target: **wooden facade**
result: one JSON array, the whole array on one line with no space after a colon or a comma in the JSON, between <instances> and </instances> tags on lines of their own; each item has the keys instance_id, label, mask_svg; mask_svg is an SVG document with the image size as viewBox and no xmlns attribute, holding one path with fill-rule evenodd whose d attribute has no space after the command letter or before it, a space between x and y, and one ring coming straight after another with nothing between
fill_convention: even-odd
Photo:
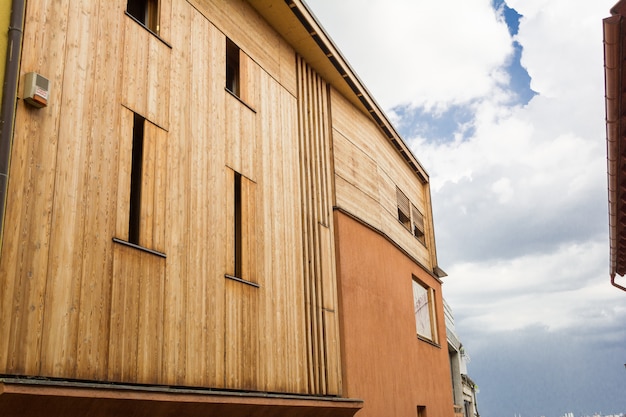
<instances>
[{"instance_id":1,"label":"wooden facade","mask_svg":"<svg viewBox=\"0 0 626 417\"><path fill-rule=\"evenodd\" d=\"M47 108L33 108L18 96L0 261L0 410L3 415L21 415L26 411L56 415L89 408L95 416L115 415L119 401L126 399L134 415L175 415L182 410L190 415L254 415L255 410L264 415L354 415L378 415L368 409L368 391L351 390L369 380L355 371L370 354L351 348L378 336L347 331L358 318L345 294L358 277L348 266L372 249L344 232L346 222L356 222L355 233L375 233L381 250L398 251L436 295L437 332L444 334L430 197L428 177L301 1L263 0L166 0L142 2L159 6L145 19L132 13L129 0L28 0L26 10L20 75L35 72L51 81ZM437 415L453 414L450 385L446 348L417 339L414 326L404 330L420 347L411 354L432 358L413 362L416 372L429 374L447 395L425 391L419 400ZM395 301L395 291L387 301L407 306L402 323L412 323L411 296ZM415 397L384 399L373 397L371 410L381 409L380 401L413 402ZM398 207L398 192L407 196L407 210ZM400 211L409 213L405 224L398 218Z\"/></svg>"}]
</instances>

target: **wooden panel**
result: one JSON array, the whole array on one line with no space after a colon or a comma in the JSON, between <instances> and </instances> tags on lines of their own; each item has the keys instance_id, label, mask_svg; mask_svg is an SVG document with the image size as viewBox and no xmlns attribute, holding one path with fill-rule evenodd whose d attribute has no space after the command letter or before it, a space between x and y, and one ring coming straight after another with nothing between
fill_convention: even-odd
<instances>
[{"instance_id":1,"label":"wooden panel","mask_svg":"<svg viewBox=\"0 0 626 417\"><path fill-rule=\"evenodd\" d=\"M42 336L42 359L41 372L45 375L74 376L78 332L79 306L81 289L84 232L84 220L86 213L86 176L91 141L89 124L93 117L93 109L88 105L94 94L94 84L91 76L95 69L95 54L90 52L96 49L97 33L96 11L92 5L73 0L68 17L68 36L66 48L66 68L63 81L64 93L60 104L63 110L58 135L59 146L56 157L59 162L56 167L52 226L50 233L50 249L45 304L47 305Z\"/></svg>"},{"instance_id":2,"label":"wooden panel","mask_svg":"<svg viewBox=\"0 0 626 417\"><path fill-rule=\"evenodd\" d=\"M166 193L167 161L167 133L146 120L144 128L143 164L142 175L141 212L140 237L140 244L145 247L159 251L165 252L166 205L167 197Z\"/></svg>"},{"instance_id":3,"label":"wooden panel","mask_svg":"<svg viewBox=\"0 0 626 417\"><path fill-rule=\"evenodd\" d=\"M159 384L163 383L162 366L165 272L165 259L121 245L115 245L113 253L114 261L111 302L111 324L109 354L109 380L116 381Z\"/></svg>"},{"instance_id":4,"label":"wooden panel","mask_svg":"<svg viewBox=\"0 0 626 417\"><path fill-rule=\"evenodd\" d=\"M335 175L343 177L342 179L356 189L355 192L364 193L372 200L368 206L362 208L375 214L378 210L380 194L379 187L379 176L377 164L373 159L357 146L340 133L336 131L333 136L333 148L336 168Z\"/></svg>"},{"instance_id":5,"label":"wooden panel","mask_svg":"<svg viewBox=\"0 0 626 417\"><path fill-rule=\"evenodd\" d=\"M225 372L225 387L233 389L258 390L259 352L259 320L258 309L259 289L239 282L228 280L225 284L225 346L224 350Z\"/></svg>"},{"instance_id":6,"label":"wooden panel","mask_svg":"<svg viewBox=\"0 0 626 417\"><path fill-rule=\"evenodd\" d=\"M163 2L169 22L162 19L161 35L169 32L170 48L124 14L125 4L74 0L52 2L29 1L22 70L39 72L51 79L50 107L36 111L18 104L4 247L0 264L0 346L0 372L95 380L301 393L335 392L333 381L323 390L311 391L307 374L315 372L317 379L337 378L306 362L313 349L322 367L327 353L333 351L331 339L324 339L324 319L320 305L335 306L325 280L332 278L332 228L320 233L318 224L329 226L332 201L326 85L313 76L315 91L305 97L313 110L310 136L304 144L307 182L301 179L294 52L255 15L250 26L233 27L251 12L246 2L211 3L217 17L228 24L250 54L245 73L253 92L254 112L224 91L224 34L187 2ZM228 166L244 174L246 245L245 273L262 286L258 290L226 279L228 253ZM142 245L167 253L167 260L112 242L112 237L128 240L133 112L145 116ZM306 272L316 295L305 302L304 271L310 260L314 268ZM316 342L307 345L306 304L313 319ZM301 199L306 192L306 225Z\"/></svg>"},{"instance_id":7,"label":"wooden panel","mask_svg":"<svg viewBox=\"0 0 626 417\"><path fill-rule=\"evenodd\" d=\"M210 0L187 0L223 33L237 44L241 49L275 78L279 79L280 71L279 50L282 40L252 7L244 1Z\"/></svg>"},{"instance_id":8,"label":"wooden panel","mask_svg":"<svg viewBox=\"0 0 626 417\"><path fill-rule=\"evenodd\" d=\"M126 17L124 25L125 36L123 69L121 74L123 86L122 91L122 103L137 113L166 130L169 128L169 101L170 81L171 49L130 17Z\"/></svg>"},{"instance_id":9,"label":"wooden panel","mask_svg":"<svg viewBox=\"0 0 626 417\"><path fill-rule=\"evenodd\" d=\"M159 0L159 37L166 41L170 42L172 38L172 12L173 2L176 2L172 0Z\"/></svg>"},{"instance_id":10,"label":"wooden panel","mask_svg":"<svg viewBox=\"0 0 626 417\"><path fill-rule=\"evenodd\" d=\"M117 209L115 232L114 236L128 242L129 238L129 216L132 162L133 132L134 115L132 111L120 106L120 114L119 131L117 132L119 148L119 153L117 171Z\"/></svg>"},{"instance_id":11,"label":"wooden panel","mask_svg":"<svg viewBox=\"0 0 626 417\"><path fill-rule=\"evenodd\" d=\"M297 85L296 62L296 55L294 49L282 39L279 45L280 62L279 60L280 68L280 75L278 79L281 84L289 93L295 97L297 96Z\"/></svg>"},{"instance_id":12,"label":"wooden panel","mask_svg":"<svg viewBox=\"0 0 626 417\"><path fill-rule=\"evenodd\" d=\"M139 237L139 244L144 247L166 253L165 232L166 228L167 174L167 142L168 133L145 119L144 127L142 165ZM115 237L129 241L129 231L130 195L132 165L134 113L126 108L119 105L117 112L121 114L120 119L119 139L120 149L118 163L116 167L118 173L117 186L117 213L115 229Z\"/></svg>"},{"instance_id":13,"label":"wooden panel","mask_svg":"<svg viewBox=\"0 0 626 417\"><path fill-rule=\"evenodd\" d=\"M198 228L191 228L190 219L191 201L198 190L191 187L191 181L193 133L191 122L196 118L184 117L172 117L170 125L172 140L167 141L167 193L166 210L168 214L166 231L167 253L168 254L164 290L163 380L172 385L184 385L187 377L187 371L190 366L200 373L209 374L199 361L205 355L201 349L206 346L199 343L193 351L187 342L188 332L187 326L202 325L201 314L188 299L188 283L194 270L188 261L188 256L197 254L191 252L191 238ZM208 31L193 19L194 13L186 2L173 1L172 6L171 40L176 47L172 50L171 73L171 89L177 93L172 95L170 101L172 115L186 115L189 108L195 108L198 104L192 96L189 79L195 76L196 65L192 60L192 39L200 38L199 44L208 43L200 37ZM209 86L206 68L202 67L201 76L198 80L200 90L205 89L199 96L204 97ZM196 319L188 323L187 316L188 309L198 313ZM191 351L197 352L189 361L187 359ZM193 152L197 156L204 155L208 152ZM211 62L210 54L205 61ZM201 381L195 385L201 386Z\"/></svg>"},{"instance_id":14,"label":"wooden panel","mask_svg":"<svg viewBox=\"0 0 626 417\"><path fill-rule=\"evenodd\" d=\"M2 254L0 265L0 312L3 318L0 322L0 366L3 373L32 374L38 372L40 363L40 347L44 310L44 298L54 186L54 170L57 159L48 157L56 154L58 126L60 121L60 106L51 106L43 111L33 111L21 102L17 107L16 130L13 142ZM61 86L65 67L64 56L47 54L49 50L64 50L67 35L66 15L70 1L60 1L53 6L41 1L30 1L27 8L26 27L30 29L24 32L23 49L36 52L22 57L21 71L36 71L46 75L52 86ZM59 103L62 97L62 90L51 88L49 99L50 103ZM30 27L43 27L35 31Z\"/></svg>"},{"instance_id":15,"label":"wooden panel","mask_svg":"<svg viewBox=\"0 0 626 417\"><path fill-rule=\"evenodd\" d=\"M337 205L367 223L380 230L392 239L411 255L428 268L432 266L433 253L428 250L435 244L425 247L404 227L398 221L396 189L399 188L407 197L410 203L415 205L425 216L426 229L432 228L432 215L427 215L425 195L426 187L407 165L388 140L370 119L351 105L349 101L333 90L331 91L334 156Z\"/></svg>"},{"instance_id":16,"label":"wooden panel","mask_svg":"<svg viewBox=\"0 0 626 417\"><path fill-rule=\"evenodd\" d=\"M264 329L260 336L261 362L260 388L265 390L307 393L303 289L302 274L301 221L300 217L301 207L299 199L294 197L300 194L300 187L298 166L299 156L297 142L297 111L296 100L268 75L263 73L261 79L261 103L259 115L259 147L263 150L257 191L258 211L257 234L263 240L257 240L261 275L260 280L263 297L258 313L263 317Z\"/></svg>"},{"instance_id":17,"label":"wooden panel","mask_svg":"<svg viewBox=\"0 0 626 417\"><path fill-rule=\"evenodd\" d=\"M240 100L222 89L221 95L225 95L225 114L227 114L226 123L225 139L227 144L226 149L226 165L254 181L257 177L256 166L258 159L257 150L256 117L257 119L256 107L260 100L259 89L261 68L245 54L240 52L240 73L241 95ZM220 63L223 62L225 52L223 48L215 48L214 54ZM225 38L220 41L225 44ZM225 71L220 67L220 72Z\"/></svg>"},{"instance_id":18,"label":"wooden panel","mask_svg":"<svg viewBox=\"0 0 626 417\"><path fill-rule=\"evenodd\" d=\"M336 307L336 280L334 270L333 247L334 241L330 217L333 191L331 187L330 157L330 137L328 121L328 106L326 84L307 64L298 59L298 90L301 179L303 210L302 220L303 230L305 302L306 306L305 315L308 331L307 337L309 381L309 392L322 395L338 395L340 391L339 354L336 336L332 327L326 327L325 312L330 312Z\"/></svg>"}]
</instances>

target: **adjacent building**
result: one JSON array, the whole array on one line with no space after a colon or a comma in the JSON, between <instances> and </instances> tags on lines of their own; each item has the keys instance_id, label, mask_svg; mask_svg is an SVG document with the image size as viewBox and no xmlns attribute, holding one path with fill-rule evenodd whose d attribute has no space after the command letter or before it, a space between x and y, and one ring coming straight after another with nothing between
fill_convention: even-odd
<instances>
[{"instance_id":1,"label":"adjacent building","mask_svg":"<svg viewBox=\"0 0 626 417\"><path fill-rule=\"evenodd\" d=\"M454 416L454 405L441 279L446 274L438 267L428 175L306 6L301 0L28 0L12 0L15 20L23 23L17 93L5 89L2 95L14 104L14 123L0 145L10 148L0 258L0 414L4 416L224 416Z\"/></svg>"},{"instance_id":2,"label":"adjacent building","mask_svg":"<svg viewBox=\"0 0 626 417\"><path fill-rule=\"evenodd\" d=\"M456 332L454 317L451 308L444 299L444 308L446 324L446 331L450 362L452 382L453 396L455 407L455 417L479 417L477 402L477 398L478 388L475 382L469 377L467 366L470 360L469 356L459 338Z\"/></svg>"},{"instance_id":3,"label":"adjacent building","mask_svg":"<svg viewBox=\"0 0 626 417\"><path fill-rule=\"evenodd\" d=\"M626 84L624 59L626 58L626 25L625 21L626 13L626 1L620 0L611 10L611 16L603 20L604 37L605 91L607 142L608 199L609 211L610 263L610 272L611 282L615 287L626 291L626 284L617 282L616 276L623 277L626 272L626 116L626 95L624 91Z\"/></svg>"}]
</instances>

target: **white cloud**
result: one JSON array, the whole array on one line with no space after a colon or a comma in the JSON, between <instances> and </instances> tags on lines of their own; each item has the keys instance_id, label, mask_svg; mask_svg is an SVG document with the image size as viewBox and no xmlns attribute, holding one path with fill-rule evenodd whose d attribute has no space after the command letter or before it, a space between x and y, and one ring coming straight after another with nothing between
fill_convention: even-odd
<instances>
[{"instance_id":1,"label":"white cloud","mask_svg":"<svg viewBox=\"0 0 626 417\"><path fill-rule=\"evenodd\" d=\"M550 253L528 255L509 260L467 262L455 264L448 270L449 278L445 278L444 291L449 303L456 309L467 312L457 325L467 334L478 333L483 335L495 332L522 329L532 325L541 325L553 330L571 329L579 332L593 328L618 324L626 312L626 308L619 302L622 295L609 285L606 280L597 280L598 276L604 274L607 269L606 247L603 241L565 245Z\"/></svg>"},{"instance_id":2,"label":"white cloud","mask_svg":"<svg viewBox=\"0 0 626 417\"><path fill-rule=\"evenodd\" d=\"M463 103L490 93L498 81L505 77L500 68L513 52L510 38L505 23L497 19L490 0L465 0L456 2L400 0L370 0L366 2L358 0L308 0L308 4L380 104L387 109L399 104L434 107L454 103Z\"/></svg>"},{"instance_id":3,"label":"white cloud","mask_svg":"<svg viewBox=\"0 0 626 417\"><path fill-rule=\"evenodd\" d=\"M520 25L520 30L517 40L525 47L522 63L532 74L532 88L545 96L567 96L576 91L593 92L595 83L602 82L602 61L603 57L602 40L602 26L601 19L608 16L609 10L616 1L612 0L592 1L544 0L509 0L508 4L524 16Z\"/></svg>"}]
</instances>

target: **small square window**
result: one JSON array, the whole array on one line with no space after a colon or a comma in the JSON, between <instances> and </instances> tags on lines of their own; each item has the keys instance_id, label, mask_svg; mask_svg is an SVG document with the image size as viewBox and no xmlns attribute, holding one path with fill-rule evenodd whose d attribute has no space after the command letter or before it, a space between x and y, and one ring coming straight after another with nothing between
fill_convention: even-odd
<instances>
[{"instance_id":1,"label":"small square window","mask_svg":"<svg viewBox=\"0 0 626 417\"><path fill-rule=\"evenodd\" d=\"M226 42L226 89L228 90L236 96L240 98L240 48L227 37Z\"/></svg>"},{"instance_id":2,"label":"small square window","mask_svg":"<svg viewBox=\"0 0 626 417\"><path fill-rule=\"evenodd\" d=\"M127 13L136 19L140 23L155 34L159 34L159 0L128 0L127 7Z\"/></svg>"}]
</instances>

